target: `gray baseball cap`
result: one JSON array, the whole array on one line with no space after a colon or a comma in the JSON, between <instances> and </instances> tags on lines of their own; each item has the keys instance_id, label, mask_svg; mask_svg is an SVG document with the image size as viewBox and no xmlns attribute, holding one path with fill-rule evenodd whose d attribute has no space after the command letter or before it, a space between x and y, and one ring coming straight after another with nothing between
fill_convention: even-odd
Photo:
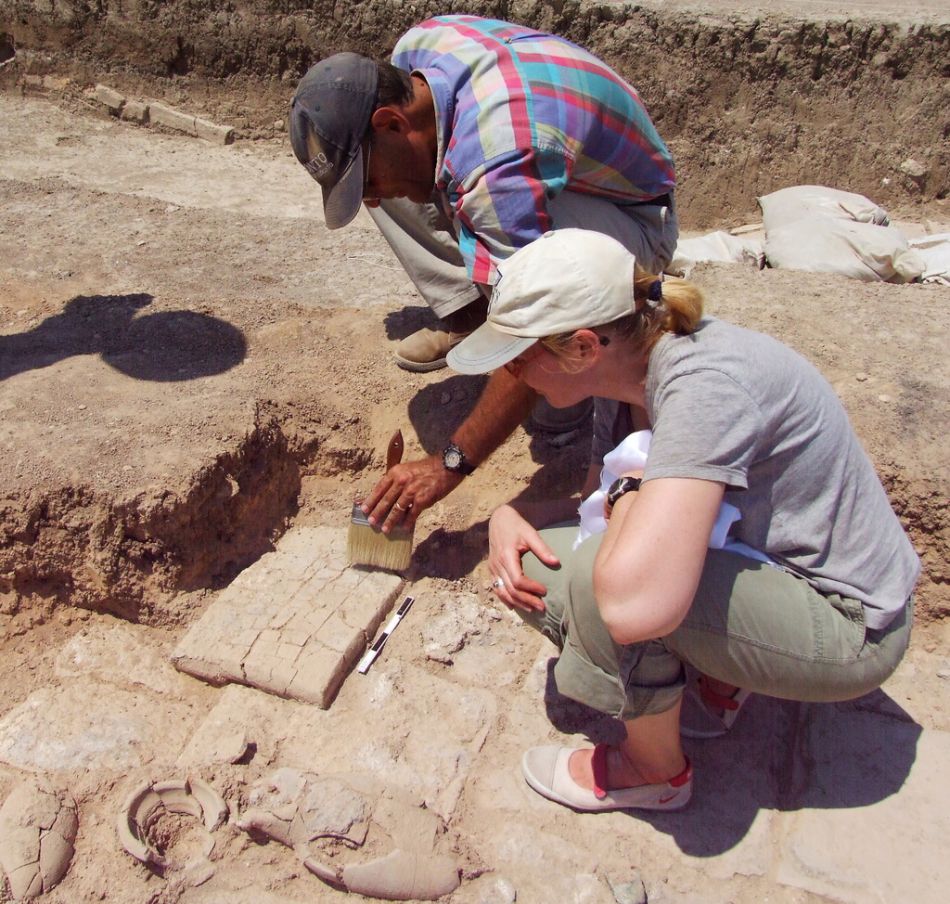
<instances>
[{"instance_id":1,"label":"gray baseball cap","mask_svg":"<svg viewBox=\"0 0 950 904\"><path fill-rule=\"evenodd\" d=\"M353 53L339 53L322 60L310 68L300 82L291 103L290 136L295 156L322 188L326 224L331 230L343 227L352 221L359 211L364 187L363 153L362 146L370 127L370 120L376 104L378 81L377 65L372 59Z\"/></svg>"}]
</instances>

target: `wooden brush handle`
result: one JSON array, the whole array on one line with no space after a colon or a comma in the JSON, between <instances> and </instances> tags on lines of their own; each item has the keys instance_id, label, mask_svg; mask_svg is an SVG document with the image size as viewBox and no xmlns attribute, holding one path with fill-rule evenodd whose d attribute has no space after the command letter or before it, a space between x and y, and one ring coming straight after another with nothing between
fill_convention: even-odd
<instances>
[{"instance_id":1,"label":"wooden brush handle","mask_svg":"<svg viewBox=\"0 0 950 904\"><path fill-rule=\"evenodd\" d=\"M391 438L388 444L386 456L386 471L399 464L402 458L404 449L404 442L401 430L397 430Z\"/></svg>"}]
</instances>

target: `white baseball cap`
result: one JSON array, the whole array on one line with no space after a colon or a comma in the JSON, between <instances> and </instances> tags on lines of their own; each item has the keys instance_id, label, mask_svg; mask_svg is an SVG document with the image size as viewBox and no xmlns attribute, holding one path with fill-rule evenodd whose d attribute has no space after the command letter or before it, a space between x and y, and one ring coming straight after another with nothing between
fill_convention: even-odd
<instances>
[{"instance_id":1,"label":"white baseball cap","mask_svg":"<svg viewBox=\"0 0 950 904\"><path fill-rule=\"evenodd\" d=\"M512 360L541 338L610 323L635 311L634 286L634 256L618 241L602 233L583 229L567 228L549 232L522 248L498 266L498 278L491 297L486 322L449 352L446 360L451 369L464 374L480 374L494 370Z\"/></svg>"}]
</instances>

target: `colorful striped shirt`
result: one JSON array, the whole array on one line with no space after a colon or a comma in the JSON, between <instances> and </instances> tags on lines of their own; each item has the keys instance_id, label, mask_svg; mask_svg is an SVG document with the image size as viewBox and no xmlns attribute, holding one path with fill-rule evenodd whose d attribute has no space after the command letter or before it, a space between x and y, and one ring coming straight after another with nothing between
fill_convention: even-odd
<instances>
[{"instance_id":1,"label":"colorful striped shirt","mask_svg":"<svg viewBox=\"0 0 950 904\"><path fill-rule=\"evenodd\" d=\"M565 39L506 22L470 16L444 16L427 20L409 30L397 43L391 62L424 78L432 92L438 135L436 186L459 226L459 246L473 283L494 284L497 263L552 228L547 202L565 190L597 196L621 205L647 201L670 192L675 184L673 161L634 88L596 57Z\"/></svg>"}]
</instances>

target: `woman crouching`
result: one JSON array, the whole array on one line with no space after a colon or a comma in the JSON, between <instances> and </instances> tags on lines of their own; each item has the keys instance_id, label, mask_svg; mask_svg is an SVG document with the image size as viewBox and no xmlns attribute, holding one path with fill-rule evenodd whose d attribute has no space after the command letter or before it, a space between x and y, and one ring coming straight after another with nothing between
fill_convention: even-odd
<instances>
[{"instance_id":1,"label":"woman crouching","mask_svg":"<svg viewBox=\"0 0 950 904\"><path fill-rule=\"evenodd\" d=\"M624 466L605 490L601 531L578 533L571 500L533 505L517 502L500 507L491 517L489 563L498 597L561 647L554 675L560 693L623 720L627 734L620 745L589 748L539 747L526 751L521 765L530 787L546 797L579 810L679 809L691 795L692 771L681 746L681 711L691 669L682 733L708 738L727 731L750 691L798 701L841 701L876 689L896 668L909 642L913 588L920 569L917 558L831 386L805 359L770 337L702 315L701 295L691 283L646 275L618 242L595 232L566 229L547 234L502 263L486 323L449 354L448 364L460 373L484 373L503 366L559 408L596 396L594 456L584 495L596 488L603 456L638 430L651 430L645 463ZM725 520L729 537L715 541Z\"/></svg>"}]
</instances>

